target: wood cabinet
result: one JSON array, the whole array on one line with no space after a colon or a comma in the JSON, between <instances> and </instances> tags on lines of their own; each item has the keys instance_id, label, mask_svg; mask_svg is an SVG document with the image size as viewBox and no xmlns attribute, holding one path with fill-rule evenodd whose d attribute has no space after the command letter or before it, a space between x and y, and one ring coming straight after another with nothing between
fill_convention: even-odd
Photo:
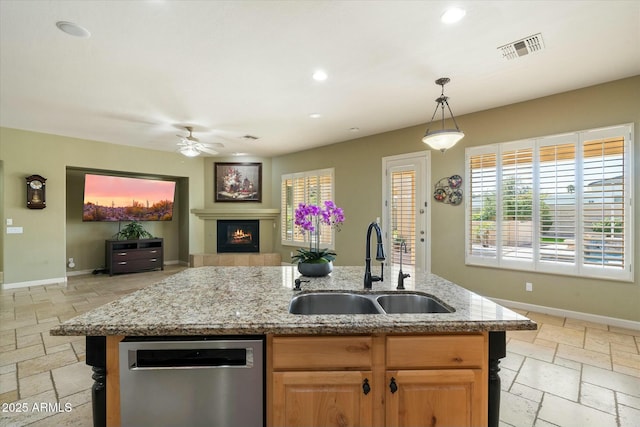
<instances>
[{"instance_id":1,"label":"wood cabinet","mask_svg":"<svg viewBox=\"0 0 640 427\"><path fill-rule=\"evenodd\" d=\"M386 427L429 426L452 426L467 427L486 425L480 418L483 412L480 407L482 403L481 394L478 389L482 383L482 371L478 369L438 369L434 370L408 370L386 371L387 384L395 384L394 392L388 391L386 401Z\"/></svg>"},{"instance_id":2,"label":"wood cabinet","mask_svg":"<svg viewBox=\"0 0 640 427\"><path fill-rule=\"evenodd\" d=\"M142 271L158 269L164 270L163 249L163 238L151 238L153 239L129 240L106 240L105 245L105 268L108 272L110 276L114 274L138 272Z\"/></svg>"},{"instance_id":3,"label":"wood cabinet","mask_svg":"<svg viewBox=\"0 0 640 427\"><path fill-rule=\"evenodd\" d=\"M273 397L274 419L273 425L284 427L304 426L309 427L343 427L352 426L373 427L373 402L370 383L372 376L371 371L329 371L323 372L302 371L298 372L274 372L273 377Z\"/></svg>"},{"instance_id":4,"label":"wood cabinet","mask_svg":"<svg viewBox=\"0 0 640 427\"><path fill-rule=\"evenodd\" d=\"M375 382L372 372L372 337L365 336L328 337L276 337L269 341L272 355L270 362L273 371L271 375L271 425L282 427L304 426L309 427L321 427L374 426L374 395L373 390Z\"/></svg>"},{"instance_id":5,"label":"wood cabinet","mask_svg":"<svg viewBox=\"0 0 640 427\"><path fill-rule=\"evenodd\" d=\"M426 426L487 426L488 372L488 333L477 334L338 336L273 337L268 341L270 389L272 410L267 417L271 426Z\"/></svg>"},{"instance_id":6,"label":"wood cabinet","mask_svg":"<svg viewBox=\"0 0 640 427\"><path fill-rule=\"evenodd\" d=\"M386 396L386 427L421 426L452 426L467 427L487 425L488 421L488 344L486 335L452 335L448 336L387 336L386 371L386 382L388 389Z\"/></svg>"}]
</instances>

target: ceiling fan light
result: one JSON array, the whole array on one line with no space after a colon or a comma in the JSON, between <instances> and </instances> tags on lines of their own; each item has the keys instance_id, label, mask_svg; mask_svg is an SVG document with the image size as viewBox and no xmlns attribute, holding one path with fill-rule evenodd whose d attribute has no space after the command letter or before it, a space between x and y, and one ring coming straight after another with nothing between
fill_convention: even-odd
<instances>
[{"instance_id":1,"label":"ceiling fan light","mask_svg":"<svg viewBox=\"0 0 640 427\"><path fill-rule=\"evenodd\" d=\"M439 150L443 152L451 148L459 141L464 137L464 133L458 130L452 129L446 129L429 132L429 130L422 139L424 143L429 145L431 148Z\"/></svg>"},{"instance_id":2,"label":"ceiling fan light","mask_svg":"<svg viewBox=\"0 0 640 427\"><path fill-rule=\"evenodd\" d=\"M199 155L200 153L196 148L191 146L187 146L180 149L180 153L187 157L195 157Z\"/></svg>"}]
</instances>

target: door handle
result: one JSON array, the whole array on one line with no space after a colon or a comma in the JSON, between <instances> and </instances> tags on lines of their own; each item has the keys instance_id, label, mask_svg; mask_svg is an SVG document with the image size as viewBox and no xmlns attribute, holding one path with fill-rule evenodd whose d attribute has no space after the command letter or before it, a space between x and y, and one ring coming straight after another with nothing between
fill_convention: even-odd
<instances>
[{"instance_id":1,"label":"door handle","mask_svg":"<svg viewBox=\"0 0 640 427\"><path fill-rule=\"evenodd\" d=\"M398 389L398 385L397 387L396 381L394 377L392 377L389 385L391 393L394 394Z\"/></svg>"},{"instance_id":2,"label":"door handle","mask_svg":"<svg viewBox=\"0 0 640 427\"><path fill-rule=\"evenodd\" d=\"M363 387L363 391L364 395L367 395L371 390L371 388L369 384L368 379L364 379L362 389Z\"/></svg>"}]
</instances>

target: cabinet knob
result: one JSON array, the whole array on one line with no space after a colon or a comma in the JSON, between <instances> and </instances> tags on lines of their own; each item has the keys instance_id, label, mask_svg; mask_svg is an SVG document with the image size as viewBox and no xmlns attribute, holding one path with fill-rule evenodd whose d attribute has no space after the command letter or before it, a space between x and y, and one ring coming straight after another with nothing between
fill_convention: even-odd
<instances>
[{"instance_id":1,"label":"cabinet knob","mask_svg":"<svg viewBox=\"0 0 640 427\"><path fill-rule=\"evenodd\" d=\"M371 390L371 388L369 384L368 379L364 379L362 389L363 387L363 392L366 396Z\"/></svg>"},{"instance_id":2,"label":"cabinet knob","mask_svg":"<svg viewBox=\"0 0 640 427\"><path fill-rule=\"evenodd\" d=\"M397 387L396 381L394 377L392 377L389 385L391 393L393 394L394 393L398 390L398 385Z\"/></svg>"}]
</instances>

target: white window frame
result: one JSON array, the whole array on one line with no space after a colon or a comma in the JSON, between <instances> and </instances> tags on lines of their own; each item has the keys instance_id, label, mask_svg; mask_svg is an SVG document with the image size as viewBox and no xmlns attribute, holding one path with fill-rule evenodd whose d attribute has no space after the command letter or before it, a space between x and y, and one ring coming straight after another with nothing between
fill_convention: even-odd
<instances>
[{"instance_id":1,"label":"white window frame","mask_svg":"<svg viewBox=\"0 0 640 427\"><path fill-rule=\"evenodd\" d=\"M517 270L624 281L632 282L634 278L633 270L634 250L634 207L632 201L634 178L633 136L634 126L630 124L573 132L568 134L556 135L525 140L465 148L465 174L471 190L471 157L483 154L496 154L496 214L495 255L481 256L472 253L472 198L470 192L465 202L465 264ZM623 267L597 266L582 262L585 253L583 242L584 235L583 200L584 191L580 183L583 177L583 168L585 164L582 153L584 143L611 137L624 137L623 177L624 183L624 263ZM575 258L573 262L562 262L543 260L539 257L541 232L540 227L541 216L539 211L540 185L540 148L562 142L572 142L576 144L575 200ZM502 203L502 153L515 147L531 147L533 151L533 202L532 225L533 229L532 248L532 259L519 260L507 259L503 255L503 243L501 234L502 222L500 215Z\"/></svg>"},{"instance_id":2,"label":"white window frame","mask_svg":"<svg viewBox=\"0 0 640 427\"><path fill-rule=\"evenodd\" d=\"M301 235L302 239L295 239L295 233L291 234L292 239L285 238L286 230L290 229L295 230L295 224L294 226L296 204L290 208L287 205L287 201L284 195L286 180L304 179L314 177L320 178L329 176L331 184L329 197L321 200L320 203L324 203L324 201L329 200L335 201L335 173L334 168L327 168L288 174L282 174L281 179L281 244L285 246L308 247L310 243L309 240L310 234L307 232ZM328 230L329 241L324 241L320 244L322 248L335 249L335 231L333 227L325 227L323 231L322 237L326 239ZM307 191L308 189L305 184L303 203L311 203ZM291 216L288 215L290 210ZM289 228L288 222L291 223Z\"/></svg>"}]
</instances>

